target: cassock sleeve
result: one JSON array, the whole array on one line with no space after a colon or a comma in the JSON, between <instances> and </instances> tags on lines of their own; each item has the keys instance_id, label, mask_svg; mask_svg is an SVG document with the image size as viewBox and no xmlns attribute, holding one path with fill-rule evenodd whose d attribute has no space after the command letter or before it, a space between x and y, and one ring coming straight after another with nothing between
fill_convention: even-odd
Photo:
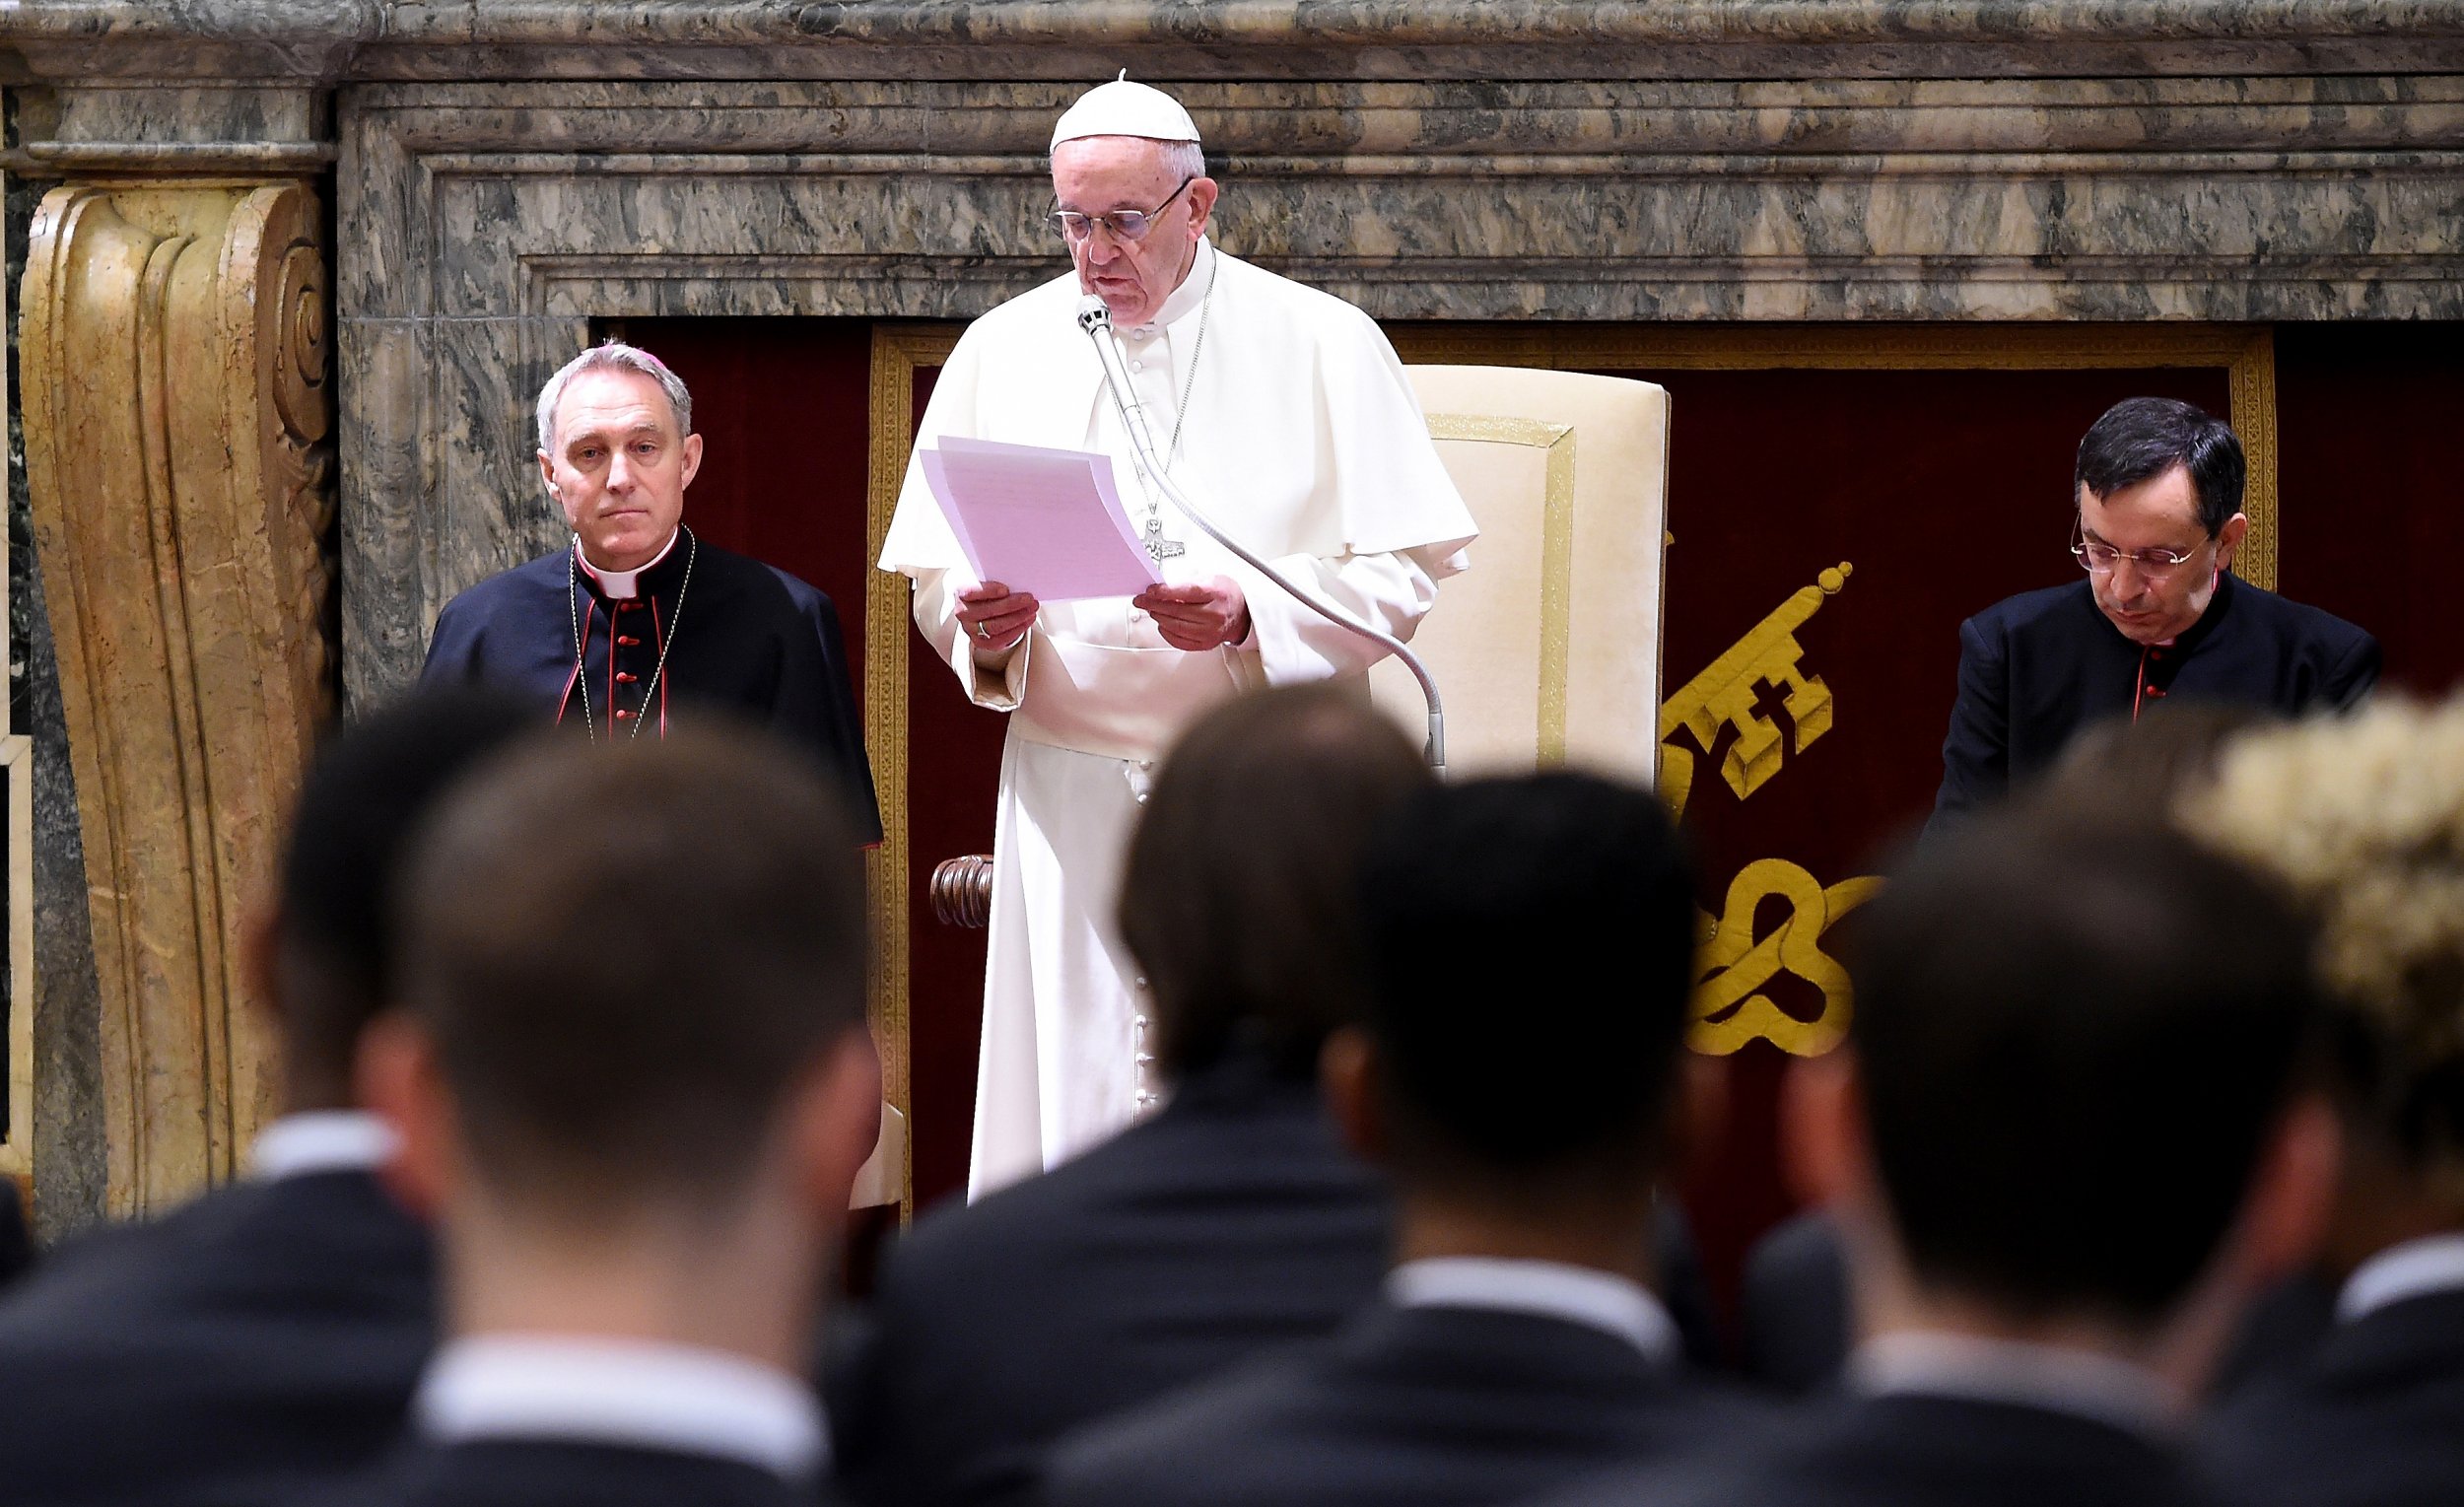
<instances>
[{"instance_id":1,"label":"cassock sleeve","mask_svg":"<svg viewBox=\"0 0 2464 1507\"><path fill-rule=\"evenodd\" d=\"M2364 632L2330 668L2322 683L2322 700L2339 711L2350 710L2369 694L2379 679L2382 655L2378 641Z\"/></svg>"},{"instance_id":2,"label":"cassock sleeve","mask_svg":"<svg viewBox=\"0 0 2464 1507\"><path fill-rule=\"evenodd\" d=\"M1947 829L1957 817L2002 796L2009 784L2007 663L2000 644L1972 618L1961 624L1958 688L1943 751L1944 775L1928 833Z\"/></svg>"},{"instance_id":3,"label":"cassock sleeve","mask_svg":"<svg viewBox=\"0 0 2464 1507\"><path fill-rule=\"evenodd\" d=\"M822 592L812 589L796 594L809 634L787 633L772 719L777 730L813 749L843 782L861 840L868 846L882 840L878 802L848 671L840 620L834 603Z\"/></svg>"},{"instance_id":4,"label":"cassock sleeve","mask_svg":"<svg viewBox=\"0 0 2464 1507\"><path fill-rule=\"evenodd\" d=\"M423 684L477 684L483 676L481 616L459 595L445 605L436 621L420 679Z\"/></svg>"}]
</instances>

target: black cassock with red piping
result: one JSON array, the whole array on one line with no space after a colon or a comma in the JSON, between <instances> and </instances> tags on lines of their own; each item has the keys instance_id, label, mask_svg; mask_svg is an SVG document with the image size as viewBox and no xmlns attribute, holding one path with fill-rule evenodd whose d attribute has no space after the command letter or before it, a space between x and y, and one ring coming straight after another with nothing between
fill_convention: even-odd
<instances>
[{"instance_id":1,"label":"black cassock with red piping","mask_svg":"<svg viewBox=\"0 0 2464 1507\"><path fill-rule=\"evenodd\" d=\"M838 612L828 596L792 575L698 539L685 527L659 558L631 576L593 571L569 547L493 577L452 598L438 619L422 680L504 685L537 693L543 710L561 727L603 740L652 736L717 709L761 726L813 754L848 791L857 826L867 844L879 840L878 807L847 667Z\"/></svg>"}]
</instances>

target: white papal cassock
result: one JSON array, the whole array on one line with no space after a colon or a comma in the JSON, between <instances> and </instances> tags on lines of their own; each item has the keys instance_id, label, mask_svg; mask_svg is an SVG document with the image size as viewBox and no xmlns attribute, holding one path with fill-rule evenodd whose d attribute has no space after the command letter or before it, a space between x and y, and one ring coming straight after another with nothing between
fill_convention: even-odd
<instances>
[{"instance_id":1,"label":"white papal cassock","mask_svg":"<svg viewBox=\"0 0 2464 1507\"><path fill-rule=\"evenodd\" d=\"M1058 1163L1120 1129L1158 1096L1143 983L1119 940L1113 911L1128 839L1159 759L1181 729L1211 705L1246 688L1338 676L1364 680L1377 650L1302 607L1196 530L1167 500L1159 505L1165 536L1188 547L1160 568L1168 582L1232 577L1247 596L1254 630L1246 644L1205 652L1176 651L1127 598L1044 604L1034 631L1004 655L976 652L956 621L957 593L977 584L916 464L911 462L879 565L914 578L914 618L978 705L1012 713L1000 775L988 969L970 1185L971 1198ZM1371 319L1345 303L1217 252L1201 240L1190 272L1150 325L1121 330L1122 351L1158 448L1170 445L1182 393L1189 395L1171 474L1226 532L1305 585L1386 631L1407 639L1476 531L1436 454L1399 360ZM1100 450L1111 454L1133 524L1144 525L1146 503L1091 346L1073 319L1082 293L1072 272L991 310L967 329L939 377L919 431L919 446L945 435Z\"/></svg>"}]
</instances>

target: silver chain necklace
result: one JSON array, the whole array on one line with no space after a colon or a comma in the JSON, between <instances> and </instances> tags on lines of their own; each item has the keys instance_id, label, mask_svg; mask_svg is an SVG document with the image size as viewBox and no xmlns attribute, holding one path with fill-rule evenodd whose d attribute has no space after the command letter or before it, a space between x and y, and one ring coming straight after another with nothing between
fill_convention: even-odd
<instances>
[{"instance_id":1,"label":"silver chain necklace","mask_svg":"<svg viewBox=\"0 0 2464 1507\"><path fill-rule=\"evenodd\" d=\"M578 536L574 549L568 552L568 582L569 616L577 664L575 682L581 692L588 740L595 745L596 733L589 694L579 604L577 565L581 553ZM642 710L646 715L663 675L664 665L675 639L698 549L698 538L680 524L688 545L688 556L673 614L663 636L653 673L643 692ZM628 741L639 736L648 716L636 716ZM615 612L611 608L611 659L615 650ZM611 706L611 742L615 735Z\"/></svg>"},{"instance_id":2,"label":"silver chain necklace","mask_svg":"<svg viewBox=\"0 0 2464 1507\"><path fill-rule=\"evenodd\" d=\"M1191 363L1176 408L1174 425L1161 469L1168 474L1175 460L1209 323L1212 294L1219 271L1219 262L1210 262L1207 285L1201 300L1200 318L1193 348ZM1147 488L1146 515L1143 527L1143 546L1156 563L1185 554L1184 543L1164 537L1159 516L1159 487Z\"/></svg>"}]
</instances>

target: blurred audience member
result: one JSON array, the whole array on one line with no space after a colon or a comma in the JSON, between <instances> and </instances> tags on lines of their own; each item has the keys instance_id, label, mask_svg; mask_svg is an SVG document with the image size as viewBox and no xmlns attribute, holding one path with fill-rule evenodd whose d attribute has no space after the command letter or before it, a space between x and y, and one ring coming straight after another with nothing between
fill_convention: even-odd
<instances>
[{"instance_id":1,"label":"blurred audience member","mask_svg":"<svg viewBox=\"0 0 2464 1507\"><path fill-rule=\"evenodd\" d=\"M1399 1199L1397 1260L1382 1296L1324 1346L1267 1360L1089 1431L1056 1453L1046 1496L1059 1507L1122 1504L1450 1504L1511 1499L1623 1459L1695 1446L1748 1412L1686 1377L1674 1322L1652 1292L1654 1186L1681 1143L1680 1066L1692 940L1690 880L1665 812L1650 792L1569 773L1424 790L1384 824L1360 884L1369 949L1370 1023L1334 1034L1325 1055L1326 1092L1353 1146L1391 1171Z\"/></svg>"},{"instance_id":2,"label":"blurred audience member","mask_svg":"<svg viewBox=\"0 0 2464 1507\"><path fill-rule=\"evenodd\" d=\"M2157 702L2138 718L2114 717L2091 725L2071 742L2031 794L2036 805L2067 816L2131 821L2163 819L2180 792L2210 780L2225 742L2238 734L2280 720L2269 709L2239 702ZM1741 1366L1749 1378L1780 1393L1799 1396L1837 1383L1854 1343L1847 1271L1836 1220L1818 1205L1781 1222L1754 1244L1745 1264L1740 1291ZM2219 1369L2212 1391L2222 1396L2259 1376L2302 1362L2329 1325L2333 1287L2306 1269L2283 1281L2254 1307Z\"/></svg>"},{"instance_id":3,"label":"blurred audience member","mask_svg":"<svg viewBox=\"0 0 2464 1507\"><path fill-rule=\"evenodd\" d=\"M1119 911L1121 930L1154 996L1152 1037L1139 1043L1167 1102L1119 1136L1049 1173L925 1219L890 1253L877 1294L873 1338L834 1372L833 1409L848 1489L878 1504L985 1503L1022 1498L1048 1444L1072 1427L1223 1368L1266 1346L1323 1336L1376 1292L1390 1232L1381 1184L1340 1146L1316 1094L1316 1065L1327 1032L1362 1014L1353 878L1370 826L1432 779L1418 754L1391 723L1349 695L1321 686L1280 689L1231 701L1193 726L1164 765L1130 846Z\"/></svg>"},{"instance_id":4,"label":"blurred audience member","mask_svg":"<svg viewBox=\"0 0 2464 1507\"><path fill-rule=\"evenodd\" d=\"M275 906L248 928L244 961L253 996L267 1003L283 1050L285 1113L257 1136L245 1178L152 1222L108 1229L64 1248L0 1312L0 1492L19 1502L142 1504L263 1501L366 1465L395 1436L433 1335L432 1264L427 1233L377 1183L392 1135L354 1095L353 1058L365 1026L390 997L397 959L387 912L409 837L449 783L536 722L529 710L488 692L419 693L365 720L331 746L309 774L295 815Z\"/></svg>"},{"instance_id":5,"label":"blurred audience member","mask_svg":"<svg viewBox=\"0 0 2464 1507\"><path fill-rule=\"evenodd\" d=\"M826 1456L824 1424L804 1372L853 1181L878 1135L879 1068L863 1018L863 902L854 833L842 803L809 759L752 734L678 727L665 739L603 748L540 742L491 766L447 804L416 854L403 913L405 1016L373 1027L362 1057L370 1094L401 1130L399 1176L438 1218L446 1336L418 1386L411 1441L353 1492L357 1502L443 1504L810 1504Z\"/></svg>"},{"instance_id":6,"label":"blurred audience member","mask_svg":"<svg viewBox=\"0 0 2464 1507\"><path fill-rule=\"evenodd\" d=\"M2223 845L2281 876L2317 912L2323 929L2318 963L2332 1011L2332 1081L2344 1128L2344 1174L2325 1254L2341 1284L2334 1328L2305 1370L2243 1394L2210 1422L2204 1456L2232 1500L2264 1507L2391 1507L2464 1501L2464 702L2433 709L2382 702L2352 719L2312 722L2251 738L2230 750L2215 788L2186 802L2189 819Z\"/></svg>"},{"instance_id":7,"label":"blurred audience member","mask_svg":"<svg viewBox=\"0 0 2464 1507\"><path fill-rule=\"evenodd\" d=\"M2304 926L2262 878L2200 849L2161 821L2115 825L2010 810L1980 816L1927 849L1863 912L1851 967L1859 1001L1847 1048L1802 1068L1790 1095L1790 1149L1838 1211L1864 1330L1844 1397L1786 1432L1683 1474L1614 1477L1556 1500L1565 1503L2076 1507L2195 1501L2174 1437L2248 1298L2307 1256L2330 1193L2336 1136L2326 1108L2296 1091L2317 1024Z\"/></svg>"}]
</instances>

